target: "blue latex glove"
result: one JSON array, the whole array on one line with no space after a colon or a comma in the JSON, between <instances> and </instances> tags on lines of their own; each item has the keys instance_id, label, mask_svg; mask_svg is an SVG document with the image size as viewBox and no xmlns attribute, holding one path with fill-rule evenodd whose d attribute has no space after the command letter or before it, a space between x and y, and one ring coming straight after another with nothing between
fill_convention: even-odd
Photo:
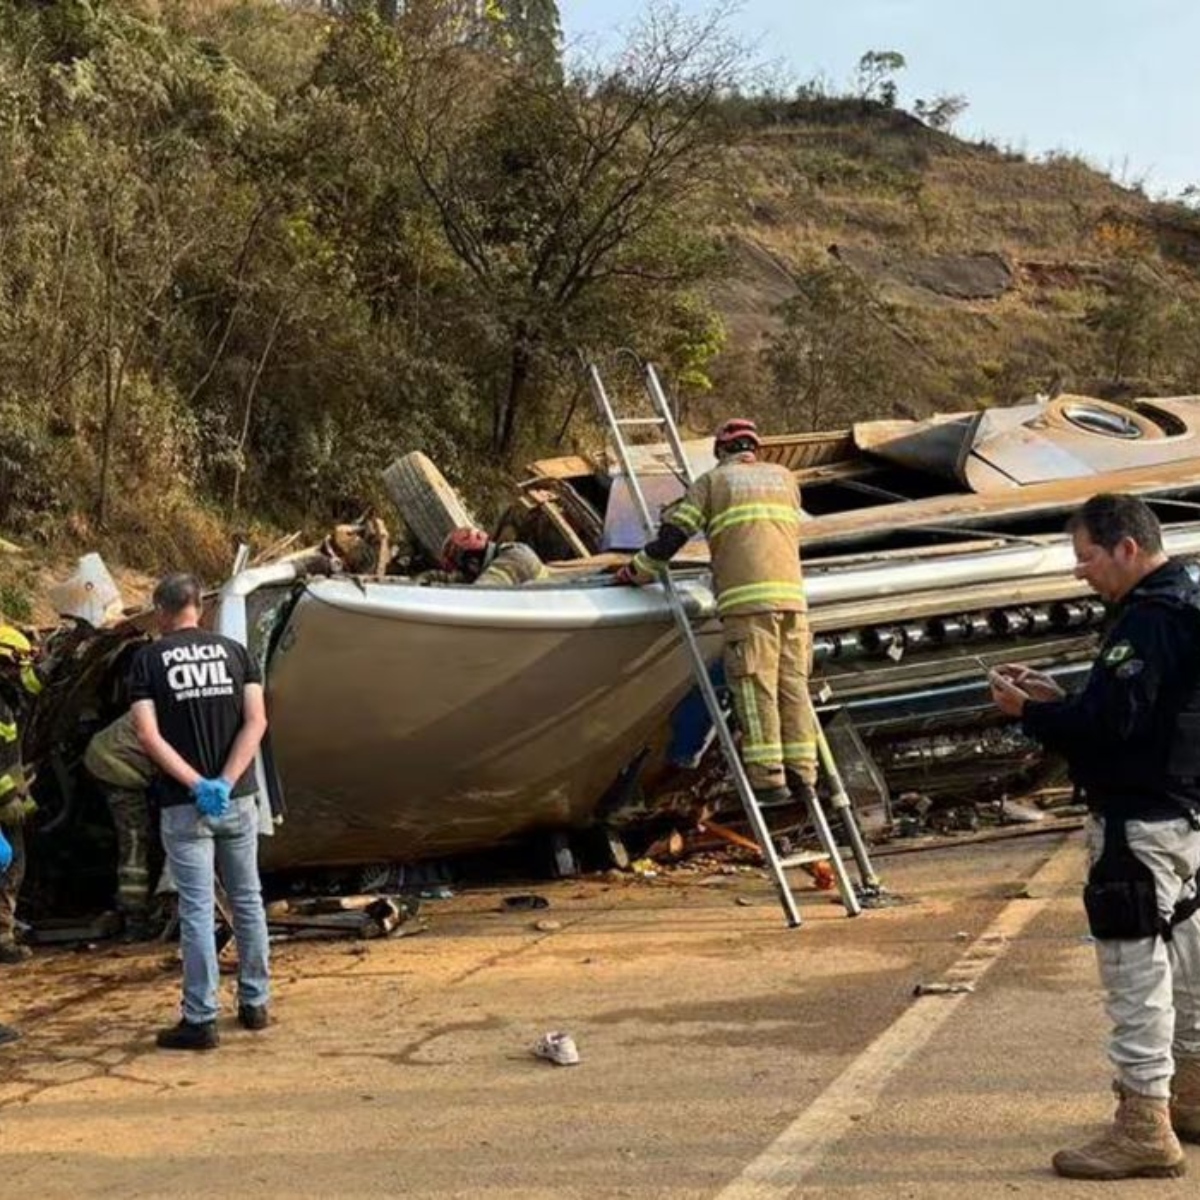
<instances>
[{"instance_id":1,"label":"blue latex glove","mask_svg":"<svg viewBox=\"0 0 1200 1200\"><path fill-rule=\"evenodd\" d=\"M4 835L3 831L0 829L0 873L6 872L11 865L14 856L12 846Z\"/></svg>"},{"instance_id":2,"label":"blue latex glove","mask_svg":"<svg viewBox=\"0 0 1200 1200\"><path fill-rule=\"evenodd\" d=\"M227 808L232 789L230 784L222 778L202 779L192 787L192 795L197 808L203 816L217 818L223 816Z\"/></svg>"}]
</instances>

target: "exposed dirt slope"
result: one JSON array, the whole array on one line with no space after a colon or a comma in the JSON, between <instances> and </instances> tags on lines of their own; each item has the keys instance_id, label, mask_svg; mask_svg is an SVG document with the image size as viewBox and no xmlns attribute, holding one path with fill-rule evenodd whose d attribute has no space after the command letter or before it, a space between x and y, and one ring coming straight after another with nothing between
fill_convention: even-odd
<instances>
[{"instance_id":1,"label":"exposed dirt slope","mask_svg":"<svg viewBox=\"0 0 1200 1200\"><path fill-rule=\"evenodd\" d=\"M879 366L898 375L894 411L907 413L1003 402L1055 387L1112 396L1197 390L1197 357L1187 353L1186 312L1200 310L1200 216L1180 205L1155 203L1068 155L1037 162L934 132L903 113L865 110L851 101L792 106L781 122L750 133L734 155L729 178L736 219L726 228L733 277L712 296L727 323L731 343L717 371L719 395L771 396L772 382L759 353L780 327L778 305L804 288L813 271L836 266L862 280L895 335L899 362ZM1129 354L1105 340L1103 312L1136 286L1146 311L1132 307ZM804 411L777 411L778 424L806 425ZM876 402L868 411L839 410L839 420L882 415Z\"/></svg>"}]
</instances>

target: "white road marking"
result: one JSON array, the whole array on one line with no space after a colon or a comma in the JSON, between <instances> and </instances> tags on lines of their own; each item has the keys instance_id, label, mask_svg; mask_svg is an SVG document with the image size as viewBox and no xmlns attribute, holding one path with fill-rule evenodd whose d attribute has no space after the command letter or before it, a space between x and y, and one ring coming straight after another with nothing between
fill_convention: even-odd
<instances>
[{"instance_id":1,"label":"white road marking","mask_svg":"<svg viewBox=\"0 0 1200 1200\"><path fill-rule=\"evenodd\" d=\"M717 1194L716 1200L780 1200L801 1184L856 1121L873 1109L887 1083L929 1042L970 993L920 997L849 1065L739 1176ZM1078 884L1082 876L1080 840L1069 837L1028 882L1033 898L1015 900L1006 906L988 928L944 974L947 982L976 984L1004 954L1011 941L1040 915L1066 884Z\"/></svg>"}]
</instances>

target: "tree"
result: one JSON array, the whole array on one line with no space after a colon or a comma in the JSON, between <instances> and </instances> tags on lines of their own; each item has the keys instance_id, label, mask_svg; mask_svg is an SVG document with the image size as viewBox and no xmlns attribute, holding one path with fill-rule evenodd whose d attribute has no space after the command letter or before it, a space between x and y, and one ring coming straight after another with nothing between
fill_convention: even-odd
<instances>
[{"instance_id":1,"label":"tree","mask_svg":"<svg viewBox=\"0 0 1200 1200\"><path fill-rule=\"evenodd\" d=\"M771 337L762 354L774 382L776 399L791 427L817 430L892 411L903 379L911 392L911 367L886 321L881 302L867 283L844 267L813 263L797 277L797 292L777 309L783 328Z\"/></svg>"},{"instance_id":2,"label":"tree","mask_svg":"<svg viewBox=\"0 0 1200 1200\"><path fill-rule=\"evenodd\" d=\"M535 72L561 77L561 23L557 0L407 0L377 0L379 15L390 25L402 16L409 28L421 30L423 36L490 52Z\"/></svg>"},{"instance_id":3,"label":"tree","mask_svg":"<svg viewBox=\"0 0 1200 1200\"><path fill-rule=\"evenodd\" d=\"M1131 258L1117 262L1110 292L1087 311L1088 322L1098 335L1104 371L1111 383L1122 383L1131 376L1152 376L1160 366L1169 341L1172 307L1169 295L1161 280L1145 261Z\"/></svg>"},{"instance_id":4,"label":"tree","mask_svg":"<svg viewBox=\"0 0 1200 1200\"><path fill-rule=\"evenodd\" d=\"M930 128L940 131L950 131L955 121L969 108L969 102L964 96L957 94L940 94L929 100L919 99L915 102L913 112Z\"/></svg>"},{"instance_id":5,"label":"tree","mask_svg":"<svg viewBox=\"0 0 1200 1200\"><path fill-rule=\"evenodd\" d=\"M376 97L378 111L388 115L386 133L404 164L412 170L441 226L446 243L469 277L482 341L475 349L490 397L490 451L504 458L510 453L540 364L550 364L599 329L589 321L600 309L603 334L636 337L637 326L620 316L644 309L646 298L669 295L701 276L713 258L687 209L700 202L719 174L726 131L718 121L719 97L735 82L743 52L723 34L720 16L696 23L665 9L652 9L613 65L576 70L565 81L544 73L509 69L459 43L408 37ZM614 303L635 282L643 303L622 308Z\"/></svg>"},{"instance_id":6,"label":"tree","mask_svg":"<svg viewBox=\"0 0 1200 1200\"><path fill-rule=\"evenodd\" d=\"M562 34L559 12L556 0L491 0L488 9L495 12L504 47L520 63L533 72L560 78L562 70L561 53Z\"/></svg>"},{"instance_id":7,"label":"tree","mask_svg":"<svg viewBox=\"0 0 1200 1200\"><path fill-rule=\"evenodd\" d=\"M895 106L897 95L897 85L893 76L907 66L905 55L893 50L872 51L865 52L859 59L856 71L856 92L860 100L874 100L890 108Z\"/></svg>"}]
</instances>

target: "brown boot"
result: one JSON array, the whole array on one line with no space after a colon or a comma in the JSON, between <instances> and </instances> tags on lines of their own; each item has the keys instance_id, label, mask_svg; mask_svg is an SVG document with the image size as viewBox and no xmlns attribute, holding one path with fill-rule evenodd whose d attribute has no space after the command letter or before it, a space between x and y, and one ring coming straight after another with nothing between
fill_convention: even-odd
<instances>
[{"instance_id":1,"label":"brown boot","mask_svg":"<svg viewBox=\"0 0 1200 1200\"><path fill-rule=\"evenodd\" d=\"M1185 1057L1176 1055L1176 1074L1172 1081L1172 1095L1170 1105L1170 1117L1172 1126L1179 1139L1191 1143L1200 1143L1200 1057Z\"/></svg>"},{"instance_id":2,"label":"brown boot","mask_svg":"<svg viewBox=\"0 0 1200 1200\"><path fill-rule=\"evenodd\" d=\"M1167 1100L1139 1094L1117 1087L1119 1102L1113 1126L1102 1136L1079 1149L1058 1151L1052 1161L1055 1172L1067 1178L1099 1180L1117 1180L1140 1177L1173 1178L1185 1175L1186 1165L1181 1147L1171 1127Z\"/></svg>"}]
</instances>

